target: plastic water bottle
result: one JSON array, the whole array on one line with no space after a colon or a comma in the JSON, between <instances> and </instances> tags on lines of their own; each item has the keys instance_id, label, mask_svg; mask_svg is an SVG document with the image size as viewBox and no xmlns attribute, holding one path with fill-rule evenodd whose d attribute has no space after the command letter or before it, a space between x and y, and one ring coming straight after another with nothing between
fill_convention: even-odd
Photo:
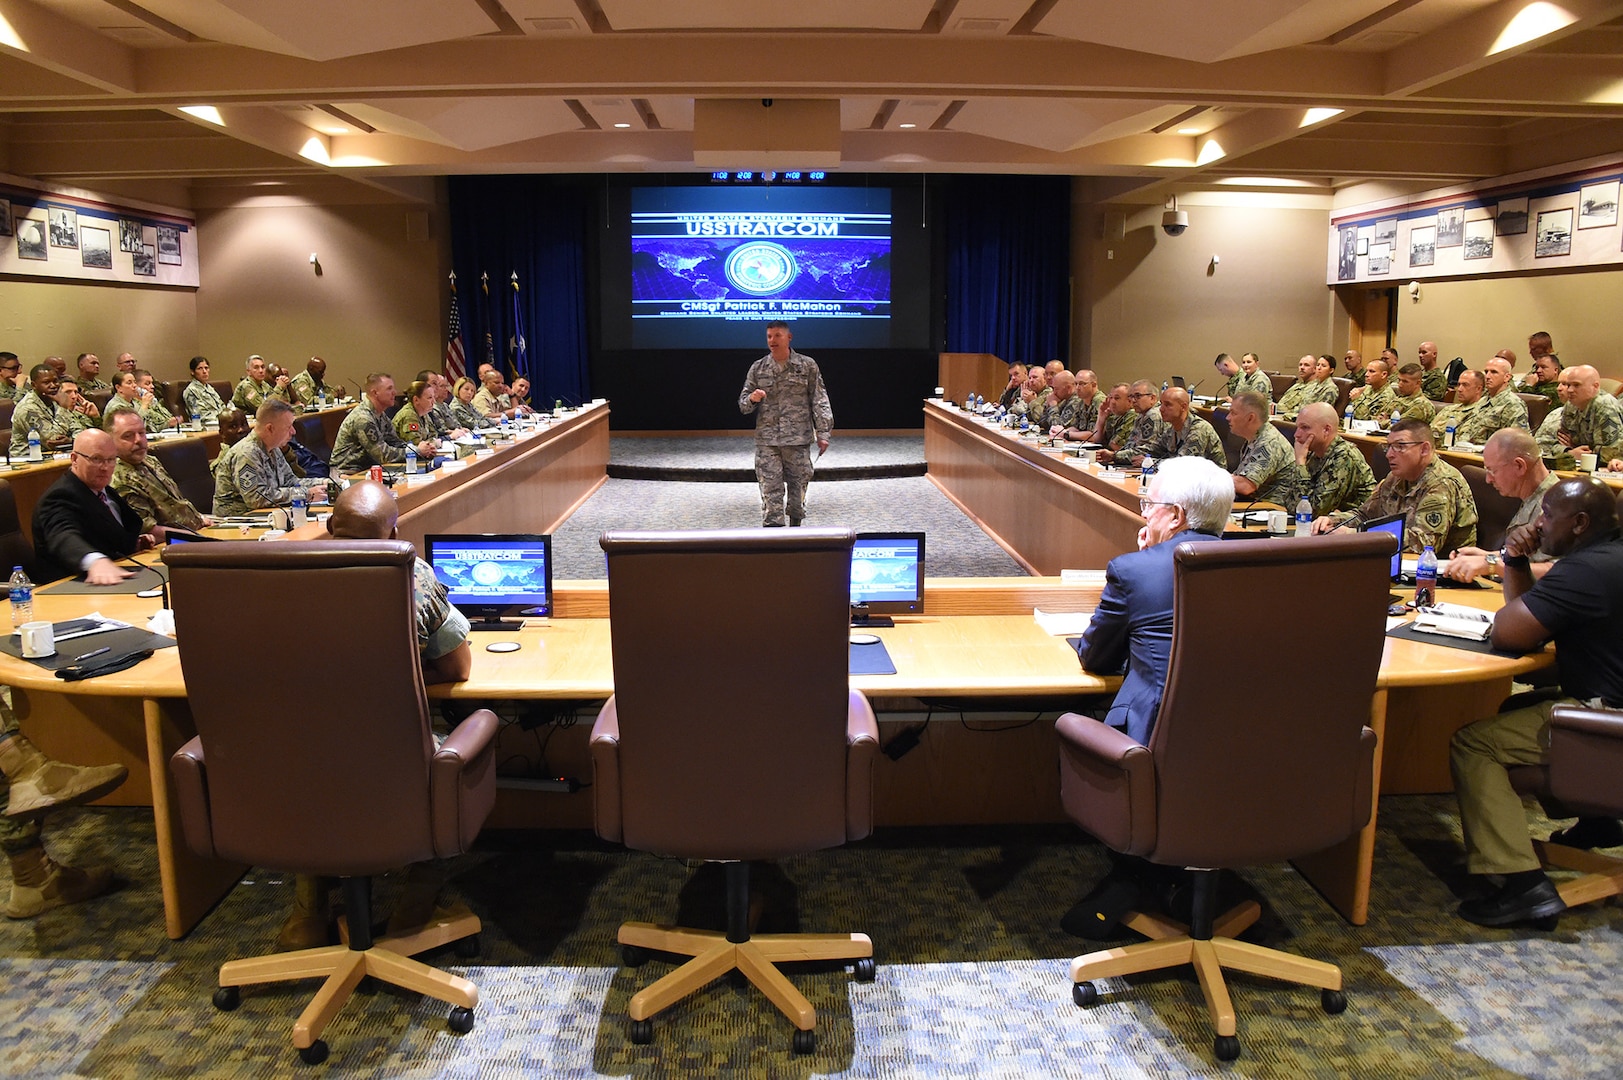
<instances>
[{"instance_id":1,"label":"plastic water bottle","mask_svg":"<svg viewBox=\"0 0 1623 1080\"><path fill-rule=\"evenodd\" d=\"M1456 440L1456 425L1453 421L1449 421L1445 426L1444 437L1444 443L1446 448L1453 448Z\"/></svg>"},{"instance_id":2,"label":"plastic water bottle","mask_svg":"<svg viewBox=\"0 0 1623 1080\"><path fill-rule=\"evenodd\" d=\"M41 439L38 430L30 430L27 441L27 459L32 462L38 462L43 460Z\"/></svg>"},{"instance_id":3,"label":"plastic water bottle","mask_svg":"<svg viewBox=\"0 0 1623 1080\"><path fill-rule=\"evenodd\" d=\"M1415 607L1428 607L1435 604L1435 598L1438 567L1437 559L1433 547L1429 545L1424 548L1417 565L1416 574Z\"/></svg>"},{"instance_id":4,"label":"plastic water bottle","mask_svg":"<svg viewBox=\"0 0 1623 1080\"><path fill-rule=\"evenodd\" d=\"M306 524L308 520L306 496L302 490L293 496L291 507L293 527L297 528Z\"/></svg>"},{"instance_id":5,"label":"plastic water bottle","mask_svg":"<svg viewBox=\"0 0 1623 1080\"><path fill-rule=\"evenodd\" d=\"M405 454L405 473L408 475L416 475L418 472L418 458L415 446L408 445Z\"/></svg>"},{"instance_id":6,"label":"plastic water bottle","mask_svg":"<svg viewBox=\"0 0 1623 1080\"><path fill-rule=\"evenodd\" d=\"M1304 495L1298 502L1295 509L1294 524L1294 535L1298 537L1307 537L1312 535L1313 509L1312 502Z\"/></svg>"},{"instance_id":7,"label":"plastic water bottle","mask_svg":"<svg viewBox=\"0 0 1623 1080\"><path fill-rule=\"evenodd\" d=\"M203 426L202 418L199 411L193 409L190 414L190 425L193 430L201 431Z\"/></svg>"},{"instance_id":8,"label":"plastic water bottle","mask_svg":"<svg viewBox=\"0 0 1623 1080\"><path fill-rule=\"evenodd\" d=\"M1394 408L1390 417L1388 431L1402 420L1402 414L1400 409Z\"/></svg>"},{"instance_id":9,"label":"plastic water bottle","mask_svg":"<svg viewBox=\"0 0 1623 1080\"><path fill-rule=\"evenodd\" d=\"M1344 410L1343 419L1343 430L1351 432L1354 419L1354 407L1350 402Z\"/></svg>"},{"instance_id":10,"label":"plastic water bottle","mask_svg":"<svg viewBox=\"0 0 1623 1080\"><path fill-rule=\"evenodd\" d=\"M1146 456L1142 459L1141 466L1139 493L1140 497L1148 497L1152 480L1156 471L1156 463L1153 458Z\"/></svg>"},{"instance_id":11,"label":"plastic water bottle","mask_svg":"<svg viewBox=\"0 0 1623 1080\"><path fill-rule=\"evenodd\" d=\"M24 623L34 621L32 597L34 586L20 565L15 567L9 581L9 591L13 628L20 628Z\"/></svg>"}]
</instances>

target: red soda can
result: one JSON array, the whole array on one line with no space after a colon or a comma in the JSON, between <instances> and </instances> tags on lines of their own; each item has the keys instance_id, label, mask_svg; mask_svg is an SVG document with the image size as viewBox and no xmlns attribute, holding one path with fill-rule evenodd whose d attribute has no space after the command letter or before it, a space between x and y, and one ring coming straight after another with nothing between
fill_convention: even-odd
<instances>
[{"instance_id":1,"label":"red soda can","mask_svg":"<svg viewBox=\"0 0 1623 1080\"><path fill-rule=\"evenodd\" d=\"M383 469L381 465L375 464L369 468L369 475L371 480L379 482L383 481Z\"/></svg>"}]
</instances>

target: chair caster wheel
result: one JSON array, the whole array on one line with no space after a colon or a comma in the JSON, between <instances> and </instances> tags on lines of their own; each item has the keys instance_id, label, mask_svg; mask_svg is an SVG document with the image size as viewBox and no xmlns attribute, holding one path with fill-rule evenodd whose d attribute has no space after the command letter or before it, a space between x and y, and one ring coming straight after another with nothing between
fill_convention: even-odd
<instances>
[{"instance_id":1,"label":"chair caster wheel","mask_svg":"<svg viewBox=\"0 0 1623 1080\"><path fill-rule=\"evenodd\" d=\"M810 1054L816 1050L816 1030L795 1030L792 1043L793 1052L798 1055Z\"/></svg>"},{"instance_id":2,"label":"chair caster wheel","mask_svg":"<svg viewBox=\"0 0 1623 1080\"><path fill-rule=\"evenodd\" d=\"M453 946L454 954L457 958L467 960L478 958L481 951L480 935L474 934L456 940Z\"/></svg>"},{"instance_id":3,"label":"chair caster wheel","mask_svg":"<svg viewBox=\"0 0 1623 1080\"><path fill-rule=\"evenodd\" d=\"M876 976L876 963L872 957L864 957L856 960L853 971L854 977L858 982L873 982Z\"/></svg>"},{"instance_id":4,"label":"chair caster wheel","mask_svg":"<svg viewBox=\"0 0 1623 1080\"><path fill-rule=\"evenodd\" d=\"M307 1065L319 1065L327 1059L329 1051L328 1045L322 1040L317 1040L308 1047L299 1049L298 1053L302 1062Z\"/></svg>"},{"instance_id":5,"label":"chair caster wheel","mask_svg":"<svg viewBox=\"0 0 1623 1080\"><path fill-rule=\"evenodd\" d=\"M741 991L747 989L749 985L747 978L741 970L735 968L727 973L725 977L727 983L734 991Z\"/></svg>"},{"instance_id":6,"label":"chair caster wheel","mask_svg":"<svg viewBox=\"0 0 1623 1080\"><path fill-rule=\"evenodd\" d=\"M1099 998L1098 990L1091 981L1084 981L1073 984L1073 1002L1080 1007L1089 1007L1095 1005Z\"/></svg>"},{"instance_id":7,"label":"chair caster wheel","mask_svg":"<svg viewBox=\"0 0 1623 1080\"><path fill-rule=\"evenodd\" d=\"M1214 1044L1214 1054L1218 1060L1226 1062L1236 1060L1240 1054L1240 1042L1236 1036L1220 1036L1215 1037Z\"/></svg>"},{"instance_id":8,"label":"chair caster wheel","mask_svg":"<svg viewBox=\"0 0 1623 1080\"><path fill-rule=\"evenodd\" d=\"M222 986L215 991L212 997L212 1003L216 1009L227 1012L235 1010L240 1004L240 989L236 986Z\"/></svg>"},{"instance_id":9,"label":"chair caster wheel","mask_svg":"<svg viewBox=\"0 0 1623 1080\"><path fill-rule=\"evenodd\" d=\"M1345 1011L1347 1007L1347 1000L1345 994L1339 990L1326 989L1321 991L1321 1004L1324 1011L1331 1015L1337 1015Z\"/></svg>"},{"instance_id":10,"label":"chair caster wheel","mask_svg":"<svg viewBox=\"0 0 1623 1080\"><path fill-rule=\"evenodd\" d=\"M364 996L372 996L378 993L379 989L379 983L377 979L370 975L366 975L357 984L355 990L356 994Z\"/></svg>"},{"instance_id":11,"label":"chair caster wheel","mask_svg":"<svg viewBox=\"0 0 1623 1080\"><path fill-rule=\"evenodd\" d=\"M463 1007L454 1007L449 1014L447 1023L450 1030L457 1034L466 1034L474 1028L474 1012L471 1008Z\"/></svg>"},{"instance_id":12,"label":"chair caster wheel","mask_svg":"<svg viewBox=\"0 0 1623 1080\"><path fill-rule=\"evenodd\" d=\"M633 1020L630 1025L629 1034L632 1044L645 1045L651 1043L653 1036L653 1025L651 1020Z\"/></svg>"},{"instance_id":13,"label":"chair caster wheel","mask_svg":"<svg viewBox=\"0 0 1623 1080\"><path fill-rule=\"evenodd\" d=\"M622 965L628 968L638 968L647 962L651 957L648 949L638 946L623 943L620 947L620 954Z\"/></svg>"}]
</instances>

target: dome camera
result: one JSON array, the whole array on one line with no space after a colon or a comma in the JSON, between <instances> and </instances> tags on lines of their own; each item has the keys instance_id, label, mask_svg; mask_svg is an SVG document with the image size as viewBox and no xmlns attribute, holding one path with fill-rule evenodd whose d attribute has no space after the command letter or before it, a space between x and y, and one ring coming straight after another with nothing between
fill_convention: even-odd
<instances>
[{"instance_id":1,"label":"dome camera","mask_svg":"<svg viewBox=\"0 0 1623 1080\"><path fill-rule=\"evenodd\" d=\"M1162 216L1161 227L1166 234L1171 237L1181 236L1189 226L1188 214L1180 210L1166 210Z\"/></svg>"}]
</instances>

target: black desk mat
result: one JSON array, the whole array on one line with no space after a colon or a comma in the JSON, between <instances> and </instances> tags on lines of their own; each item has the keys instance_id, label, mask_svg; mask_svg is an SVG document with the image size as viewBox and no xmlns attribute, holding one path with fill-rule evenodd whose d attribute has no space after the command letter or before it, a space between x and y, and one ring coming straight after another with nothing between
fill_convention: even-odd
<instances>
[{"instance_id":1,"label":"black desk mat","mask_svg":"<svg viewBox=\"0 0 1623 1080\"><path fill-rule=\"evenodd\" d=\"M1468 639L1416 631L1412 622L1407 622L1388 631L1386 636L1390 637L1446 647L1487 655L1491 655L1514 659L1522 657L1526 653L1496 649L1489 641L1476 641Z\"/></svg>"},{"instance_id":2,"label":"black desk mat","mask_svg":"<svg viewBox=\"0 0 1623 1080\"><path fill-rule=\"evenodd\" d=\"M897 670L881 640L870 644L850 643L848 647L848 671L850 675L885 675L896 674Z\"/></svg>"},{"instance_id":3,"label":"black desk mat","mask_svg":"<svg viewBox=\"0 0 1623 1080\"><path fill-rule=\"evenodd\" d=\"M74 638L58 643L57 652L51 656L40 658L29 658L21 656L20 635L12 634L0 637L0 651L49 671L71 666L78 656L105 647L111 650L105 656L146 649L154 650L176 646L176 640L166 636L154 634L140 627L131 626Z\"/></svg>"}]
</instances>

